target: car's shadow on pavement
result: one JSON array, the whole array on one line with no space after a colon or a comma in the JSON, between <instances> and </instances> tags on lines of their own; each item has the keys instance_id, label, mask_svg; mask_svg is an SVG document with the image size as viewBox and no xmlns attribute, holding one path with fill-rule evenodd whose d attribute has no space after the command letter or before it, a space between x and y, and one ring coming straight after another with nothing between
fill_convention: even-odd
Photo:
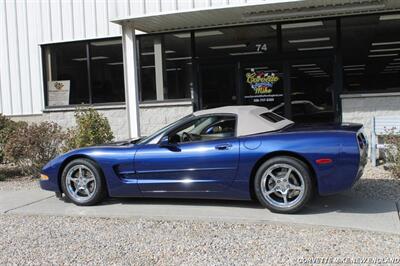
<instances>
[{"instance_id":1,"label":"car's shadow on pavement","mask_svg":"<svg viewBox=\"0 0 400 266\"><path fill-rule=\"evenodd\" d=\"M374 199L381 200L389 200L400 201L400 179L360 179L351 191L358 196Z\"/></svg>"},{"instance_id":2,"label":"car's shadow on pavement","mask_svg":"<svg viewBox=\"0 0 400 266\"><path fill-rule=\"evenodd\" d=\"M264 209L258 202L254 201L225 200L213 199L193 199L171 198L111 198L101 204L104 205L122 204L127 205L133 204L150 205L156 205L193 206L205 206L227 207L245 208L260 209Z\"/></svg>"},{"instance_id":3,"label":"car's shadow on pavement","mask_svg":"<svg viewBox=\"0 0 400 266\"><path fill-rule=\"evenodd\" d=\"M376 214L392 212L396 209L396 201L387 201L362 198L351 192L345 192L345 193L329 196L314 196L308 205L296 215L304 215L330 213L347 213L370 214ZM119 205L159 205L167 207L172 206L176 207L183 206L196 207L194 206L215 207L240 208L252 210L257 210L265 209L261 204L254 200L250 201L221 200L209 199L187 199L165 198L110 198L101 204L102 206Z\"/></svg>"},{"instance_id":4,"label":"car's shadow on pavement","mask_svg":"<svg viewBox=\"0 0 400 266\"><path fill-rule=\"evenodd\" d=\"M306 214L329 213L343 213L366 214L381 214L390 212L397 211L396 201L380 200L364 198L352 192L348 191L340 194L328 196L315 196L313 199L299 214Z\"/></svg>"}]
</instances>

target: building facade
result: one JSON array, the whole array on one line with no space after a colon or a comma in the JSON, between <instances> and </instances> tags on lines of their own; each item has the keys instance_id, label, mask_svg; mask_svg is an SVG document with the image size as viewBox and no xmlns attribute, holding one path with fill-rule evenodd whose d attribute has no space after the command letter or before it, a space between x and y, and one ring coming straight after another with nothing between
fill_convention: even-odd
<instances>
[{"instance_id":1,"label":"building facade","mask_svg":"<svg viewBox=\"0 0 400 266\"><path fill-rule=\"evenodd\" d=\"M56 122L65 127L73 126L73 111L78 107L91 106L107 116L117 139L147 135L167 124L196 110L226 105L252 104L265 106L297 122L311 123L328 122L363 122L368 130L372 116L400 116L400 2L395 0L308 0L300 1L267 0L263 1L229 0L114 0L85 1L81 0L26 0L6 1L1 4L0 112L17 120L36 122L47 120Z\"/></svg>"}]
</instances>

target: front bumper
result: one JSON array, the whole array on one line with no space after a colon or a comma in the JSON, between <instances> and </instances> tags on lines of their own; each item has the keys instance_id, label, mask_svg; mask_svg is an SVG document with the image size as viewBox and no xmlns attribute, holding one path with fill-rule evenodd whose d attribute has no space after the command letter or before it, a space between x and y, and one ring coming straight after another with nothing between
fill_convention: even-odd
<instances>
[{"instance_id":1,"label":"front bumper","mask_svg":"<svg viewBox=\"0 0 400 266\"><path fill-rule=\"evenodd\" d=\"M56 192L61 192L57 184L55 184L49 180L40 180L40 187L44 190L46 190Z\"/></svg>"},{"instance_id":2,"label":"front bumper","mask_svg":"<svg viewBox=\"0 0 400 266\"><path fill-rule=\"evenodd\" d=\"M44 190L46 190L56 192L60 192L60 189L57 180L56 180L57 178L51 175L41 173L40 178L40 183L39 181L40 187Z\"/></svg>"}]
</instances>

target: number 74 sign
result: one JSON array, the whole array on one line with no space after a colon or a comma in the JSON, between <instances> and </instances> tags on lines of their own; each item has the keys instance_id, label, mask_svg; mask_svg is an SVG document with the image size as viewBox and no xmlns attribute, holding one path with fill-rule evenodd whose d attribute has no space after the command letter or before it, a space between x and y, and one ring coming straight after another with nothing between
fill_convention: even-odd
<instances>
[{"instance_id":1,"label":"number 74 sign","mask_svg":"<svg viewBox=\"0 0 400 266\"><path fill-rule=\"evenodd\" d=\"M256 48L257 52L266 52L268 50L267 45L266 43L259 43L261 44L256 44Z\"/></svg>"}]
</instances>

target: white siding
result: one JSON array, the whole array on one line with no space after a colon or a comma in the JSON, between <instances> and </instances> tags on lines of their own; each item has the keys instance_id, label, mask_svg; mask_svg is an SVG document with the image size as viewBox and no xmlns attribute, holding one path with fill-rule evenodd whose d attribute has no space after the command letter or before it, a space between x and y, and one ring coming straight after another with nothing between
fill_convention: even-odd
<instances>
[{"instance_id":1,"label":"white siding","mask_svg":"<svg viewBox=\"0 0 400 266\"><path fill-rule=\"evenodd\" d=\"M23 81L25 81L25 77L21 77L21 59L19 46L18 31L18 26L19 22L17 16L17 4L11 2L7 2L6 7L7 18L8 46L8 65L4 65L4 67L9 67L9 77L10 81L9 84L11 92L12 110L14 114L22 114L22 90L21 86ZM3 88L6 89L7 87Z\"/></svg>"},{"instance_id":2,"label":"white siding","mask_svg":"<svg viewBox=\"0 0 400 266\"><path fill-rule=\"evenodd\" d=\"M247 0L7 0L0 3L0 112L9 115L18 115L41 114L43 107L43 89L42 68L40 44L48 43L117 36L122 35L120 26L110 22L112 19L135 15L193 9L198 9L207 7L243 4Z\"/></svg>"},{"instance_id":3,"label":"white siding","mask_svg":"<svg viewBox=\"0 0 400 266\"><path fill-rule=\"evenodd\" d=\"M113 18L118 17L118 10L117 6L119 2L118 0L107 0L108 8L108 17L110 21ZM109 34L116 34L121 35L121 29L119 25L117 25L114 23L109 22Z\"/></svg>"}]
</instances>

